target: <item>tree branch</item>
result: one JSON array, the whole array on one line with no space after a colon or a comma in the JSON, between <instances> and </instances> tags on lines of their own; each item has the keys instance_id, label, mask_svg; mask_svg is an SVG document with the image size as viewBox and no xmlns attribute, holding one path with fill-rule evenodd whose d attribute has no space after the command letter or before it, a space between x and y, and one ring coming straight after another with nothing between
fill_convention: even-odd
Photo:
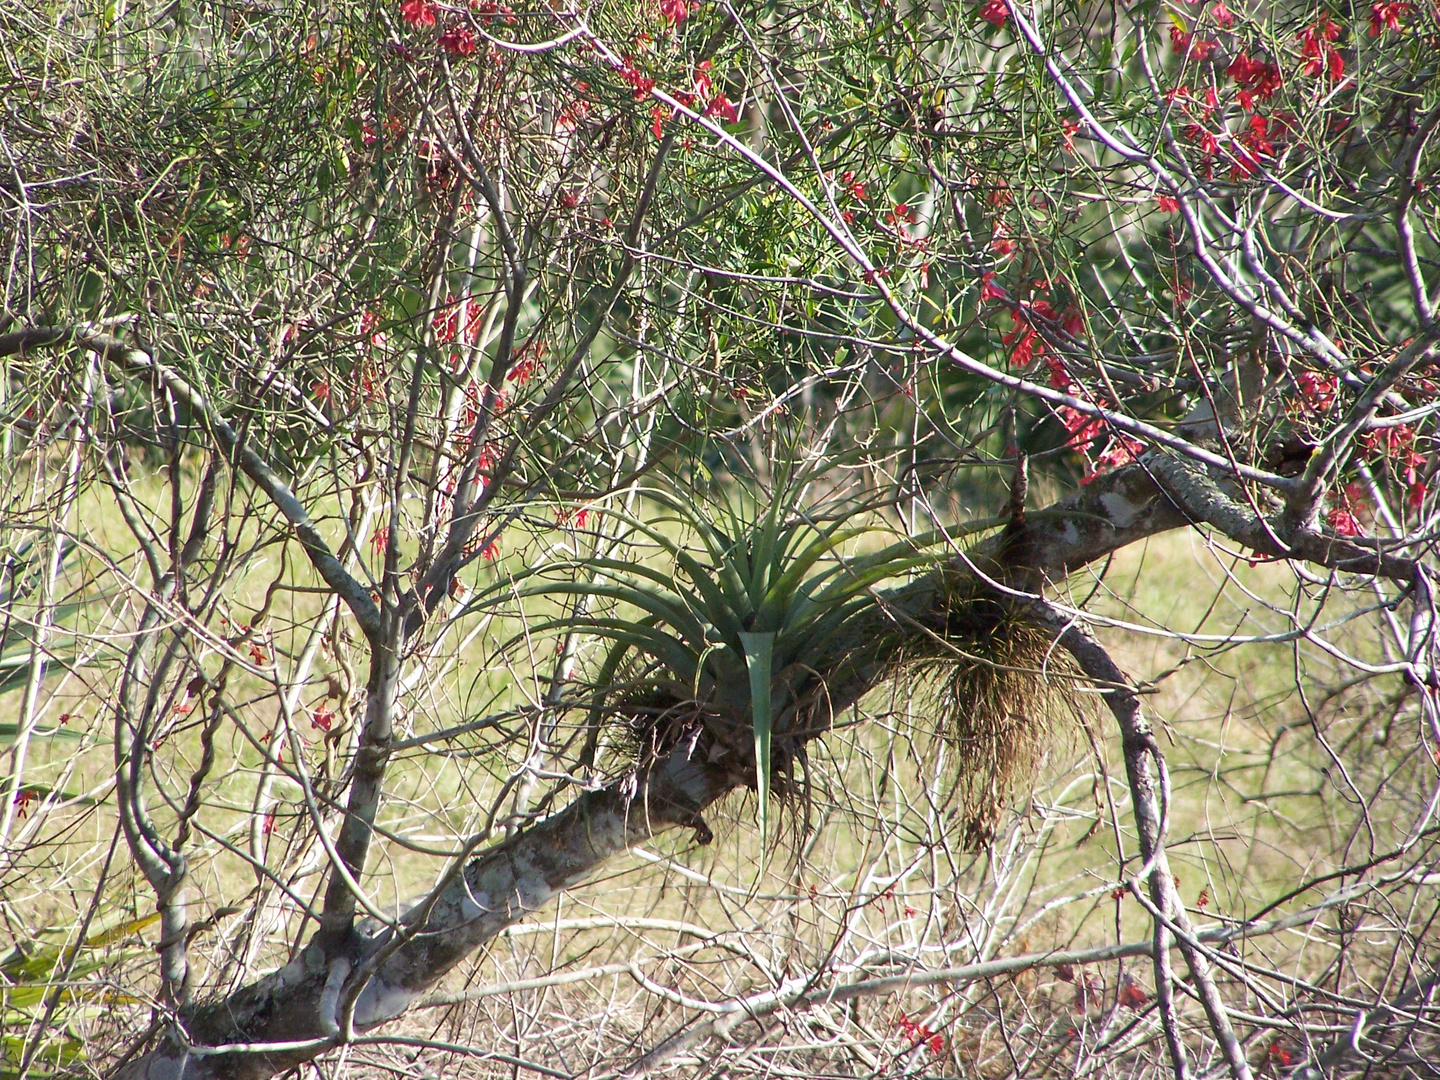
<instances>
[{"instance_id":1,"label":"tree branch","mask_svg":"<svg viewBox=\"0 0 1440 1080\"><path fill-rule=\"evenodd\" d=\"M201 417L227 456L265 493L293 527L308 556L324 581L345 601L368 638L376 636L381 630L380 613L364 586L346 571L316 528L304 506L288 486L240 437L203 395L174 370L158 362L151 353L128 344L109 334L91 331L83 327L39 327L0 335L0 357L31 348L72 344L92 350L131 373L140 373L154 379Z\"/></svg>"}]
</instances>

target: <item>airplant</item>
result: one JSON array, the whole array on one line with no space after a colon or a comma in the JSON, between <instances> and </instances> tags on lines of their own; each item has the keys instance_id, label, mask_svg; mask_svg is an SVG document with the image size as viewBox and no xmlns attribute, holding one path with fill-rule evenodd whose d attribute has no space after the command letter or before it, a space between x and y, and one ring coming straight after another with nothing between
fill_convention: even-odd
<instances>
[{"instance_id":1,"label":"airplant","mask_svg":"<svg viewBox=\"0 0 1440 1080\"><path fill-rule=\"evenodd\" d=\"M918 631L905 625L877 635L874 627L891 623L878 615L886 602L883 587L899 585L918 571L936 569L953 540L998 526L994 519L903 537L869 552L845 554L846 547L888 529L872 514L872 524L853 525L858 513L810 514L793 497L801 485L780 483L779 496L750 512L728 499L686 496L673 486L651 486L642 494L660 512L646 520L618 508L602 510L625 531L654 545L664 557L655 564L598 556L556 563L530 571L502 588L512 596L602 599L621 605L605 614L558 618L528 626L527 634L579 629L611 643L595 676L589 726L592 742L610 716L641 713L654 732L654 711L637 708L649 701L692 706L722 754L735 749L727 717L749 718L763 851L769 837L772 752L778 716L796 717L800 686L833 679L842 668L861 662L896 664L915 658L905 644ZM633 678L618 680L626 669L636 672ZM859 641L864 657L853 656Z\"/></svg>"}]
</instances>

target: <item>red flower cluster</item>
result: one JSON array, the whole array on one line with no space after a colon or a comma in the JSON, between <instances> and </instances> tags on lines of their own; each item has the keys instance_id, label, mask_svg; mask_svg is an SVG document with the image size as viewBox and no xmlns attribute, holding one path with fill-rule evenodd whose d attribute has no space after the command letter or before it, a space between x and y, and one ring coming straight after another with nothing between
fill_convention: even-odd
<instances>
[{"instance_id":1,"label":"red flower cluster","mask_svg":"<svg viewBox=\"0 0 1440 1080\"><path fill-rule=\"evenodd\" d=\"M477 42L473 34L466 26L456 24L447 29L439 40L439 45L452 55L464 57L473 55L477 50Z\"/></svg>"},{"instance_id":2,"label":"red flower cluster","mask_svg":"<svg viewBox=\"0 0 1440 1080\"><path fill-rule=\"evenodd\" d=\"M982 274L980 302L984 303L993 300L1005 300L1008 294L1000 287L994 284L995 272L987 271Z\"/></svg>"},{"instance_id":3,"label":"red flower cluster","mask_svg":"<svg viewBox=\"0 0 1440 1080\"><path fill-rule=\"evenodd\" d=\"M411 26L417 28L424 28L434 26L437 20L437 11L431 0L403 0L400 6L400 13L403 20Z\"/></svg>"},{"instance_id":4,"label":"red flower cluster","mask_svg":"<svg viewBox=\"0 0 1440 1080\"><path fill-rule=\"evenodd\" d=\"M1356 537L1361 535L1362 531L1359 521L1348 505L1334 506L1327 515L1327 521L1336 534L1343 537Z\"/></svg>"},{"instance_id":5,"label":"red flower cluster","mask_svg":"<svg viewBox=\"0 0 1440 1080\"><path fill-rule=\"evenodd\" d=\"M1203 157L1213 157L1219 153L1219 143L1215 134L1206 129L1200 123L1191 123L1183 130L1184 137L1189 141L1197 145Z\"/></svg>"},{"instance_id":6,"label":"red flower cluster","mask_svg":"<svg viewBox=\"0 0 1440 1080\"><path fill-rule=\"evenodd\" d=\"M1004 257L1013 253L1017 247L1017 242L1010 237L1008 229L1003 221L997 221L994 226L990 249L997 257Z\"/></svg>"},{"instance_id":7,"label":"red flower cluster","mask_svg":"<svg viewBox=\"0 0 1440 1080\"><path fill-rule=\"evenodd\" d=\"M689 14L699 9L699 4L688 0L660 0L659 8L661 16L672 25L677 25L683 22Z\"/></svg>"},{"instance_id":8,"label":"red flower cluster","mask_svg":"<svg viewBox=\"0 0 1440 1080\"><path fill-rule=\"evenodd\" d=\"M502 23L506 25L512 25L517 21L510 6L498 4L493 0L471 0L471 9L481 18L483 22L491 25Z\"/></svg>"},{"instance_id":9,"label":"red flower cluster","mask_svg":"<svg viewBox=\"0 0 1440 1080\"><path fill-rule=\"evenodd\" d=\"M1242 108L1248 111L1252 110L1255 102L1268 100L1282 85L1279 69L1275 65L1254 59L1242 51L1235 56L1226 71L1236 83L1238 88L1237 97Z\"/></svg>"},{"instance_id":10,"label":"red flower cluster","mask_svg":"<svg viewBox=\"0 0 1440 1080\"><path fill-rule=\"evenodd\" d=\"M482 328L483 314L482 306L477 297L458 298L450 295L432 319L432 325L438 342L447 343L456 341L461 333L461 307L465 309L463 336L464 343L475 343Z\"/></svg>"},{"instance_id":11,"label":"red flower cluster","mask_svg":"<svg viewBox=\"0 0 1440 1080\"><path fill-rule=\"evenodd\" d=\"M1176 54L1198 61L1205 61L1218 47L1218 42L1213 39L1195 39L1193 35L1172 24L1169 32L1173 48Z\"/></svg>"},{"instance_id":12,"label":"red flower cluster","mask_svg":"<svg viewBox=\"0 0 1440 1080\"><path fill-rule=\"evenodd\" d=\"M1293 1054L1277 1041L1271 1043L1266 1052L1265 1064L1282 1068L1289 1067L1293 1062Z\"/></svg>"},{"instance_id":13,"label":"red flower cluster","mask_svg":"<svg viewBox=\"0 0 1440 1080\"><path fill-rule=\"evenodd\" d=\"M327 733L331 731L335 717L334 711L327 707L322 707L311 714L311 724L313 728Z\"/></svg>"},{"instance_id":14,"label":"red flower cluster","mask_svg":"<svg viewBox=\"0 0 1440 1080\"><path fill-rule=\"evenodd\" d=\"M543 358L548 348L545 341L541 340L526 345L519 353L507 376L507 380L523 387L536 375L544 372Z\"/></svg>"},{"instance_id":15,"label":"red flower cluster","mask_svg":"<svg viewBox=\"0 0 1440 1080\"><path fill-rule=\"evenodd\" d=\"M1237 137L1240 147L1235 154L1231 177L1233 181L1253 175L1259 167L1259 158L1274 156L1274 147L1268 136L1269 122L1262 116L1257 114L1251 117L1248 125Z\"/></svg>"},{"instance_id":16,"label":"red flower cluster","mask_svg":"<svg viewBox=\"0 0 1440 1080\"><path fill-rule=\"evenodd\" d=\"M1143 449L1143 444L1133 438L1123 435L1116 435L1107 447L1097 458L1093 470L1081 478L1081 484L1087 484L1103 472L1111 468L1129 464L1137 460Z\"/></svg>"},{"instance_id":17,"label":"red flower cluster","mask_svg":"<svg viewBox=\"0 0 1440 1080\"><path fill-rule=\"evenodd\" d=\"M1420 509L1428 490L1427 482L1421 478L1419 470L1426 464L1426 457L1414 449L1415 431L1410 425L1399 425L1365 433L1360 439L1361 445L1381 463L1387 463L1399 470L1400 475L1407 489L1407 504L1413 509Z\"/></svg>"},{"instance_id":18,"label":"red flower cluster","mask_svg":"<svg viewBox=\"0 0 1440 1080\"><path fill-rule=\"evenodd\" d=\"M738 113L734 104L729 101L724 93L717 93L710 101L703 115L717 117L727 123L735 123L738 119Z\"/></svg>"},{"instance_id":19,"label":"red flower cluster","mask_svg":"<svg viewBox=\"0 0 1440 1080\"><path fill-rule=\"evenodd\" d=\"M1005 0L986 0L980 11L981 18L997 27L1003 27L1008 19L1009 10Z\"/></svg>"},{"instance_id":20,"label":"red flower cluster","mask_svg":"<svg viewBox=\"0 0 1440 1080\"><path fill-rule=\"evenodd\" d=\"M1301 43L1301 54L1305 61L1303 71L1305 75L1314 77L1324 72L1333 80L1338 80L1344 72L1344 60L1333 43L1340 36L1340 28L1327 17L1321 17L1318 22L1302 31L1298 36Z\"/></svg>"},{"instance_id":21,"label":"red flower cluster","mask_svg":"<svg viewBox=\"0 0 1440 1080\"><path fill-rule=\"evenodd\" d=\"M1312 371L1302 371L1296 377L1296 382L1305 403L1315 413L1327 413L1334 402L1339 383L1334 376L1322 376Z\"/></svg>"},{"instance_id":22,"label":"red flower cluster","mask_svg":"<svg viewBox=\"0 0 1440 1080\"><path fill-rule=\"evenodd\" d=\"M387 340L387 335L379 329L381 319L378 313L373 310L367 310L362 314L359 330L360 337L367 339L371 346L378 347L383 346Z\"/></svg>"},{"instance_id":23,"label":"red flower cluster","mask_svg":"<svg viewBox=\"0 0 1440 1080\"><path fill-rule=\"evenodd\" d=\"M859 201L866 201L868 197L865 182L856 180L856 173L852 170L846 170L841 177L842 184L847 187L852 197Z\"/></svg>"},{"instance_id":24,"label":"red flower cluster","mask_svg":"<svg viewBox=\"0 0 1440 1080\"><path fill-rule=\"evenodd\" d=\"M1405 0L1386 0L1372 5L1369 32L1370 36L1378 36L1387 29L1399 32L1401 29L1400 20L1415 12L1415 4Z\"/></svg>"},{"instance_id":25,"label":"red flower cluster","mask_svg":"<svg viewBox=\"0 0 1440 1080\"><path fill-rule=\"evenodd\" d=\"M925 1045L934 1057L941 1057L944 1051L944 1040L943 1035L908 1017L905 1013L901 1013L897 1020L897 1025L901 1030L903 1036L914 1046Z\"/></svg>"},{"instance_id":26,"label":"red flower cluster","mask_svg":"<svg viewBox=\"0 0 1440 1080\"><path fill-rule=\"evenodd\" d=\"M635 65L633 58L626 56L617 71L621 81L631 88L633 99L638 101L646 98L655 86L655 80L644 75Z\"/></svg>"}]
</instances>

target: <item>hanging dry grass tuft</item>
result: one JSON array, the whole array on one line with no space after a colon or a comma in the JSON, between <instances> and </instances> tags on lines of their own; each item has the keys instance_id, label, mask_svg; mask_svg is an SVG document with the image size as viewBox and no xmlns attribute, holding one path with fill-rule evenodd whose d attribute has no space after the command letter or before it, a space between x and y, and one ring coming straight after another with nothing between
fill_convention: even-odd
<instances>
[{"instance_id":1,"label":"hanging dry grass tuft","mask_svg":"<svg viewBox=\"0 0 1440 1080\"><path fill-rule=\"evenodd\" d=\"M1055 648L1052 634L1018 614L1011 605L965 581L952 583L943 627L909 637L899 656L896 673L928 687L936 733L951 748L963 825L963 842L968 850L980 849L994 838L1000 815L1018 786L1029 787L1047 752L1069 745L1076 732L1088 723L1088 696L1076 691L1076 681L1083 682L1067 654Z\"/></svg>"}]
</instances>

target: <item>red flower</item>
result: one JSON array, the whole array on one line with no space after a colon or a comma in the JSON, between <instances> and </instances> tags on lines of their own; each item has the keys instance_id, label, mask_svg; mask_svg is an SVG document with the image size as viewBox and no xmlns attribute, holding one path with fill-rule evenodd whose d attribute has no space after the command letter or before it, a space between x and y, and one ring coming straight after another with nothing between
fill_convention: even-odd
<instances>
[{"instance_id":1,"label":"red flower","mask_svg":"<svg viewBox=\"0 0 1440 1080\"><path fill-rule=\"evenodd\" d=\"M1337 80L1343 72L1343 58L1332 43L1340 34L1340 28L1327 17L1322 17L1317 23L1301 32L1298 36L1302 46L1301 51L1305 63L1302 69L1305 75L1314 77L1325 71L1332 80Z\"/></svg>"},{"instance_id":2,"label":"red flower","mask_svg":"<svg viewBox=\"0 0 1440 1080\"><path fill-rule=\"evenodd\" d=\"M1273 156L1274 147L1267 137L1268 129L1268 122L1264 116L1256 115L1250 118L1248 128L1239 137L1240 142L1260 156Z\"/></svg>"},{"instance_id":3,"label":"red flower","mask_svg":"<svg viewBox=\"0 0 1440 1080\"><path fill-rule=\"evenodd\" d=\"M1293 1061L1293 1055L1278 1042L1273 1042L1267 1049L1266 1058L1266 1064L1282 1067L1289 1067Z\"/></svg>"},{"instance_id":4,"label":"red flower","mask_svg":"<svg viewBox=\"0 0 1440 1080\"><path fill-rule=\"evenodd\" d=\"M563 527L571 526L582 529L586 527L588 520L589 512L588 508L580 508L572 512L557 509L557 524Z\"/></svg>"},{"instance_id":5,"label":"red flower","mask_svg":"<svg viewBox=\"0 0 1440 1080\"><path fill-rule=\"evenodd\" d=\"M902 1012L895 1022L901 1031L903 1037L915 1046L925 1045L934 1057L942 1056L944 1049L944 1039L942 1034L932 1031L928 1026L911 1019Z\"/></svg>"},{"instance_id":6,"label":"red flower","mask_svg":"<svg viewBox=\"0 0 1440 1080\"><path fill-rule=\"evenodd\" d=\"M372 548L377 555L384 552L388 549L390 537L390 530L388 526L383 526L375 529L371 537L370 542Z\"/></svg>"},{"instance_id":7,"label":"red flower","mask_svg":"<svg viewBox=\"0 0 1440 1080\"><path fill-rule=\"evenodd\" d=\"M1237 97L1243 109L1248 111L1254 108L1254 102L1268 100L1280 87L1282 82L1279 70L1275 65L1253 59L1242 51L1236 55L1227 69L1227 74L1234 79L1239 89Z\"/></svg>"},{"instance_id":8,"label":"red flower","mask_svg":"<svg viewBox=\"0 0 1440 1080\"><path fill-rule=\"evenodd\" d=\"M327 707L323 707L311 714L311 724L313 728L327 733L332 729L335 713Z\"/></svg>"},{"instance_id":9,"label":"red flower","mask_svg":"<svg viewBox=\"0 0 1440 1080\"><path fill-rule=\"evenodd\" d=\"M380 321L380 317L378 313L372 310L366 310L362 316L359 329L361 337L367 338L370 345L377 347L383 346L387 340L387 335L378 329Z\"/></svg>"},{"instance_id":10,"label":"red flower","mask_svg":"<svg viewBox=\"0 0 1440 1080\"><path fill-rule=\"evenodd\" d=\"M1123 435L1114 438L1108 447L1098 456L1093 472L1082 479L1082 483L1087 483L1109 468L1122 466L1136 461L1144 446L1139 441Z\"/></svg>"},{"instance_id":11,"label":"red flower","mask_svg":"<svg viewBox=\"0 0 1440 1080\"><path fill-rule=\"evenodd\" d=\"M690 3L685 0L660 0L660 13L667 21L674 25L681 24L692 11L698 10L698 3Z\"/></svg>"},{"instance_id":12,"label":"red flower","mask_svg":"<svg viewBox=\"0 0 1440 1080\"><path fill-rule=\"evenodd\" d=\"M1128 979L1119 991L1118 1002L1120 1006L1134 1010L1138 1010L1148 1002L1149 996L1136 984Z\"/></svg>"},{"instance_id":13,"label":"red flower","mask_svg":"<svg viewBox=\"0 0 1440 1080\"><path fill-rule=\"evenodd\" d=\"M1067 444L1076 448L1082 447L1093 441L1103 433L1104 423L1101 418L1091 416L1069 406L1061 406L1058 412L1063 425L1072 436Z\"/></svg>"},{"instance_id":14,"label":"red flower","mask_svg":"<svg viewBox=\"0 0 1440 1080\"><path fill-rule=\"evenodd\" d=\"M1070 154L1074 154L1074 136L1081 126L1080 121L1073 119L1065 119L1061 121L1062 138L1065 151Z\"/></svg>"},{"instance_id":15,"label":"red flower","mask_svg":"<svg viewBox=\"0 0 1440 1080\"><path fill-rule=\"evenodd\" d=\"M1203 155L1207 157L1212 157L1219 153L1219 145L1217 137L1197 123L1193 123L1184 128L1184 136L1190 141L1197 144Z\"/></svg>"},{"instance_id":16,"label":"red flower","mask_svg":"<svg viewBox=\"0 0 1440 1080\"><path fill-rule=\"evenodd\" d=\"M1211 13L1216 23L1220 28L1228 30L1235 26L1236 16L1225 4L1224 0L1220 0L1211 8Z\"/></svg>"},{"instance_id":17,"label":"red flower","mask_svg":"<svg viewBox=\"0 0 1440 1080\"><path fill-rule=\"evenodd\" d=\"M497 543L494 539L484 545L480 550L481 556L488 561L493 561L496 557L498 553Z\"/></svg>"},{"instance_id":18,"label":"red flower","mask_svg":"<svg viewBox=\"0 0 1440 1080\"><path fill-rule=\"evenodd\" d=\"M986 0L980 11L981 18L997 27L1003 27L1007 20L1009 12L1006 0Z\"/></svg>"},{"instance_id":19,"label":"red flower","mask_svg":"<svg viewBox=\"0 0 1440 1080\"><path fill-rule=\"evenodd\" d=\"M728 100L724 93L717 93L711 100L705 111L705 116L715 116L727 123L734 123L738 121L738 113L735 105Z\"/></svg>"},{"instance_id":20,"label":"red flower","mask_svg":"<svg viewBox=\"0 0 1440 1080\"><path fill-rule=\"evenodd\" d=\"M655 80L644 75L637 69L632 57L625 57L622 66L617 70L621 80L631 87L634 100L642 100L647 97L655 85Z\"/></svg>"},{"instance_id":21,"label":"red flower","mask_svg":"<svg viewBox=\"0 0 1440 1080\"><path fill-rule=\"evenodd\" d=\"M1337 379L1332 376L1321 376L1315 372L1303 371L1296 376L1296 383L1305 402L1312 410L1318 413L1327 412L1333 404L1338 387Z\"/></svg>"},{"instance_id":22,"label":"red flower","mask_svg":"<svg viewBox=\"0 0 1440 1080\"><path fill-rule=\"evenodd\" d=\"M1016 345L1010 361L1013 366L1022 368L1028 366L1037 352L1043 352L1043 344L1034 330L1028 330Z\"/></svg>"},{"instance_id":23,"label":"red flower","mask_svg":"<svg viewBox=\"0 0 1440 1080\"><path fill-rule=\"evenodd\" d=\"M1003 300L1007 298L1006 292L1001 288L993 283L995 275L993 271L983 272L980 299L982 303L992 300Z\"/></svg>"},{"instance_id":24,"label":"red flower","mask_svg":"<svg viewBox=\"0 0 1440 1080\"><path fill-rule=\"evenodd\" d=\"M477 51L477 43L475 37L468 28L462 25L455 25L446 30L439 40L439 44L449 53L456 56L471 56Z\"/></svg>"},{"instance_id":25,"label":"red flower","mask_svg":"<svg viewBox=\"0 0 1440 1080\"><path fill-rule=\"evenodd\" d=\"M1003 222L996 222L989 249L996 255L1002 257L1012 254L1017 249L1017 243L1009 237L1008 230Z\"/></svg>"},{"instance_id":26,"label":"red flower","mask_svg":"<svg viewBox=\"0 0 1440 1080\"><path fill-rule=\"evenodd\" d=\"M1179 212L1179 204L1177 199L1166 195L1162 195L1157 197L1157 204L1160 211L1164 213L1174 214Z\"/></svg>"},{"instance_id":27,"label":"red flower","mask_svg":"<svg viewBox=\"0 0 1440 1080\"><path fill-rule=\"evenodd\" d=\"M400 12L403 20L413 27L420 28L435 26L437 18L437 12L435 6L428 0L403 0L400 6Z\"/></svg>"},{"instance_id":28,"label":"red flower","mask_svg":"<svg viewBox=\"0 0 1440 1080\"><path fill-rule=\"evenodd\" d=\"M1409 15L1414 11L1415 5L1405 0L1387 0L1372 5L1369 32L1370 36L1378 36L1386 29L1401 31L1400 19Z\"/></svg>"},{"instance_id":29,"label":"red flower","mask_svg":"<svg viewBox=\"0 0 1440 1080\"><path fill-rule=\"evenodd\" d=\"M1327 520L1331 527L1340 537L1356 537L1361 535L1360 523L1352 511L1346 506L1336 506L1330 510L1327 516Z\"/></svg>"}]
</instances>

